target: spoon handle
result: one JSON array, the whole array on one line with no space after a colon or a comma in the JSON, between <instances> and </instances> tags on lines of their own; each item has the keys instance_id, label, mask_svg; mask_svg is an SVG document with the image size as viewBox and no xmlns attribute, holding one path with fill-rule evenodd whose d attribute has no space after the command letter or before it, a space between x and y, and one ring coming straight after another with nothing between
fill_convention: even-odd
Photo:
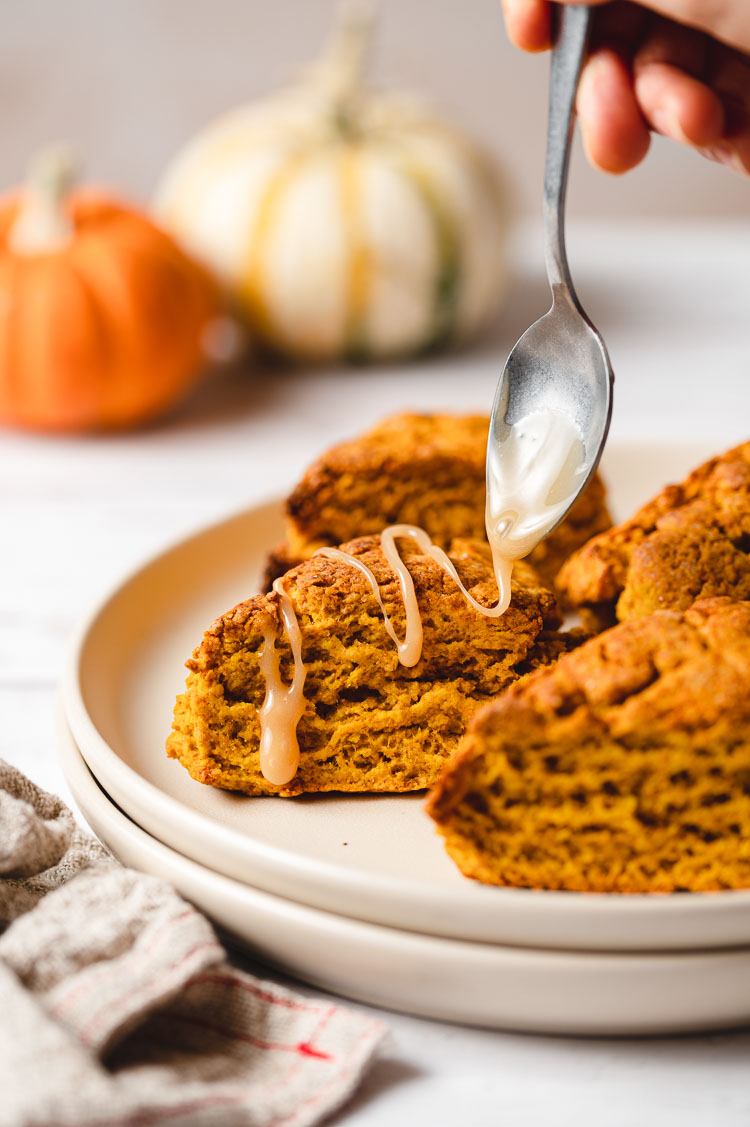
<instances>
[{"instance_id":1,"label":"spoon handle","mask_svg":"<svg viewBox=\"0 0 750 1127\"><path fill-rule=\"evenodd\" d=\"M554 296L561 289L567 289L577 307L578 303L567 263L564 232L564 211L575 98L594 9L587 5L565 6L559 10L560 19L557 38L551 56L548 128L545 165L543 210L545 243L545 258L548 277Z\"/></svg>"}]
</instances>

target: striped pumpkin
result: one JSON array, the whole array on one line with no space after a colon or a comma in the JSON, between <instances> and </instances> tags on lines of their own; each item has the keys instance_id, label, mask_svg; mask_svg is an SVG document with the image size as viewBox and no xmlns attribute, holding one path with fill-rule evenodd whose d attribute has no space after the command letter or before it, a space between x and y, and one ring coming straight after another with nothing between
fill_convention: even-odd
<instances>
[{"instance_id":1,"label":"striped pumpkin","mask_svg":"<svg viewBox=\"0 0 750 1127\"><path fill-rule=\"evenodd\" d=\"M374 358L418 353L471 335L496 308L506 283L507 202L493 167L467 139L403 96L364 93L360 81L368 29L350 18L323 59L299 86L255 105L236 110L203 130L172 163L158 190L154 207L160 222L215 271L258 339L280 353L305 359Z\"/></svg>"}]
</instances>

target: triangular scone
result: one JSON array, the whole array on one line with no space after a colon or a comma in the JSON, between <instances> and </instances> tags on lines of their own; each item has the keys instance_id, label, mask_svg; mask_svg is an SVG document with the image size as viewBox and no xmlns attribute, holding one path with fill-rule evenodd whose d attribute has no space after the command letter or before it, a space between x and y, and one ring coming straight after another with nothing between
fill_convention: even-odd
<instances>
[{"instance_id":1,"label":"triangular scone","mask_svg":"<svg viewBox=\"0 0 750 1127\"><path fill-rule=\"evenodd\" d=\"M300 761L296 776L282 788L266 782L259 769L259 710L265 697L265 683L258 664L264 627L279 627L279 599L275 593L255 596L221 617L210 627L190 661L185 693L178 698L167 754L180 760L194 778L208 784L253 794L292 795L310 791L409 791L431 785L459 742L470 714L549 653L548 629L560 623L553 596L547 589L513 582L511 606L501 618L488 619L470 606L451 578L429 557L412 554L404 546L403 555L413 581L425 631L422 657L412 669L399 664L395 645L386 632L378 605L362 573L340 561L316 556L289 572L283 581L301 627L303 661L306 667L305 709L298 726ZM348 552L366 562L378 580L385 606L400 637L404 628L403 604L396 580L381 551L379 537L363 537L344 546ZM454 561L462 581L478 601L490 606L496 601L497 590L490 565L481 555L464 551ZM293 663L285 635L278 643L283 679L290 681ZM534 642L541 634L537 655Z\"/></svg>"},{"instance_id":2,"label":"triangular scone","mask_svg":"<svg viewBox=\"0 0 750 1127\"><path fill-rule=\"evenodd\" d=\"M445 548L457 537L485 539L485 487L488 416L405 413L389 417L359 437L330 448L307 471L287 501L287 543L270 555L268 575L271 580L324 545L334 545L363 534L375 534L391 523L408 523L423 527L435 542ZM532 553L530 559L547 585L551 586L563 561L590 537L611 526L602 479L596 474L563 522Z\"/></svg>"},{"instance_id":3,"label":"triangular scone","mask_svg":"<svg viewBox=\"0 0 750 1127\"><path fill-rule=\"evenodd\" d=\"M699 601L685 612L664 611L617 626L592 639L548 668L537 671L476 713L460 748L428 798L428 809L445 838L447 851L465 875L490 884L531 888L635 893L750 887L750 603L717 598Z\"/></svg>"},{"instance_id":4,"label":"triangular scone","mask_svg":"<svg viewBox=\"0 0 750 1127\"><path fill-rule=\"evenodd\" d=\"M565 563L557 581L567 604L579 608L587 624L600 627L667 608L684 609L698 598L724 595L739 599L750 599L750 441L696 468L681 485L669 485L625 523L594 537Z\"/></svg>"}]
</instances>

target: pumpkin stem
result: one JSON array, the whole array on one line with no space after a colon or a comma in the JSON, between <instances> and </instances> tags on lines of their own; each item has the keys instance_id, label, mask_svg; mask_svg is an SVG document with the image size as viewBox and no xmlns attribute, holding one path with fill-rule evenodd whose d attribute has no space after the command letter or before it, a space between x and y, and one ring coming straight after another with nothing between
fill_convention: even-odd
<instances>
[{"instance_id":1,"label":"pumpkin stem","mask_svg":"<svg viewBox=\"0 0 750 1127\"><path fill-rule=\"evenodd\" d=\"M62 146L54 146L41 151L31 162L19 212L9 232L8 246L14 253L22 255L35 255L55 252L68 244L73 232L73 225L64 205L75 175L74 164L69 151Z\"/></svg>"},{"instance_id":2,"label":"pumpkin stem","mask_svg":"<svg viewBox=\"0 0 750 1127\"><path fill-rule=\"evenodd\" d=\"M374 4L369 0L343 0L339 8L334 28L320 60L309 69L310 77L332 109L332 113L337 126L344 134L356 133L362 94L363 79L369 57L375 17Z\"/></svg>"}]
</instances>

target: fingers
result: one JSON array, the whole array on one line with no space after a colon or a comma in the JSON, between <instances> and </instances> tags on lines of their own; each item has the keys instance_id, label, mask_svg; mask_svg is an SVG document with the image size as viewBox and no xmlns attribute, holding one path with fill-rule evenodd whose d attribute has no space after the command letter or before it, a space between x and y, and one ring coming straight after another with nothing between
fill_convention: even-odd
<instances>
[{"instance_id":1,"label":"fingers","mask_svg":"<svg viewBox=\"0 0 750 1127\"><path fill-rule=\"evenodd\" d=\"M720 45L713 53L712 66L712 78L713 86L722 101L725 118L725 128L721 141L704 154L744 173L750 172L750 59Z\"/></svg>"},{"instance_id":2,"label":"fingers","mask_svg":"<svg viewBox=\"0 0 750 1127\"><path fill-rule=\"evenodd\" d=\"M701 33L674 25L665 20L655 20L651 25L649 35L635 53L632 64L634 90L639 107L652 129L679 142L701 149L716 144L722 136L726 125L722 100L705 81L710 69L711 60L710 39Z\"/></svg>"},{"instance_id":3,"label":"fingers","mask_svg":"<svg viewBox=\"0 0 750 1127\"><path fill-rule=\"evenodd\" d=\"M664 63L654 63L635 72L634 89L638 104L649 125L657 132L674 140L700 149L719 143L724 131L724 112L720 98L705 85L677 68Z\"/></svg>"},{"instance_id":4,"label":"fingers","mask_svg":"<svg viewBox=\"0 0 750 1127\"><path fill-rule=\"evenodd\" d=\"M623 172L641 161L649 148L648 129L638 108L627 69L615 53L595 51L584 68L578 93L577 106L584 144L589 158L597 167L613 173ZM502 0L507 32L512 42L523 50L535 52L549 49L552 41L552 5L546 0ZM635 5L592 0L607 6L601 22L608 36L612 35L621 42L634 43L645 18L642 11Z\"/></svg>"},{"instance_id":5,"label":"fingers","mask_svg":"<svg viewBox=\"0 0 750 1127\"><path fill-rule=\"evenodd\" d=\"M685 25L702 32L742 52L750 53L750 5L744 0L664 0L642 0L645 6L674 23Z\"/></svg>"},{"instance_id":6,"label":"fingers","mask_svg":"<svg viewBox=\"0 0 750 1127\"><path fill-rule=\"evenodd\" d=\"M636 166L646 155L650 142L649 128L639 108L628 67L615 51L604 47L593 54L584 68L579 85L576 105L585 151L590 162L601 170L615 174L623 173Z\"/></svg>"},{"instance_id":7,"label":"fingers","mask_svg":"<svg viewBox=\"0 0 750 1127\"><path fill-rule=\"evenodd\" d=\"M678 28L666 21L657 20L633 58L633 80L636 97L644 116L654 130L695 149L710 158L743 172L750 172L750 60L738 52L717 43L708 36L690 29Z\"/></svg>"},{"instance_id":8,"label":"fingers","mask_svg":"<svg viewBox=\"0 0 750 1127\"><path fill-rule=\"evenodd\" d=\"M704 33L738 51L750 54L750 5L744 0L638 0L641 5L677 25L683 25ZM608 5L611 0L588 0L593 6ZM581 3L583 0L555 0L560 3ZM511 0L512 4L521 4L521 0Z\"/></svg>"},{"instance_id":9,"label":"fingers","mask_svg":"<svg viewBox=\"0 0 750 1127\"><path fill-rule=\"evenodd\" d=\"M502 0L502 4L508 36L513 44L523 50L530 52L538 52L548 49L551 45L551 7L547 0Z\"/></svg>"},{"instance_id":10,"label":"fingers","mask_svg":"<svg viewBox=\"0 0 750 1127\"><path fill-rule=\"evenodd\" d=\"M750 173L750 59L697 30L680 26L654 15L637 25L626 25L627 8L612 4L599 24L592 54L582 76L577 103L586 152L593 165L610 172L622 172L637 165L649 148L643 131L653 130L741 172Z\"/></svg>"},{"instance_id":11,"label":"fingers","mask_svg":"<svg viewBox=\"0 0 750 1127\"><path fill-rule=\"evenodd\" d=\"M512 43L517 47L528 52L539 52L550 48L552 44L553 9L556 5L548 0L501 0L507 33ZM606 7L608 10L604 18L611 23L610 9L616 12L622 9L637 10L634 4L624 4L618 0L588 0L592 5ZM583 3L585 0L571 0L572 3ZM619 18L616 13L615 20Z\"/></svg>"},{"instance_id":12,"label":"fingers","mask_svg":"<svg viewBox=\"0 0 750 1127\"><path fill-rule=\"evenodd\" d=\"M738 51L750 54L750 4L742 0L642 0L643 6L679 26L686 26L702 32ZM545 50L550 44L550 3L546 0L502 0L509 37L516 46L528 51ZM608 6L610 0L588 0L592 5ZM583 0L557 0L562 3L579 3Z\"/></svg>"},{"instance_id":13,"label":"fingers","mask_svg":"<svg viewBox=\"0 0 750 1127\"><path fill-rule=\"evenodd\" d=\"M750 57L742 51L750 51L750 3L733 0L643 0L639 4L620 0L588 0L602 8L594 24L590 55L582 74L576 103L584 145L591 164L610 173L622 173L638 164L648 152L650 129L740 171L750 174ZM508 34L513 43L528 52L549 49L552 37L552 5L546 0L502 0ZM575 3L581 0L560 0L564 3Z\"/></svg>"}]
</instances>

